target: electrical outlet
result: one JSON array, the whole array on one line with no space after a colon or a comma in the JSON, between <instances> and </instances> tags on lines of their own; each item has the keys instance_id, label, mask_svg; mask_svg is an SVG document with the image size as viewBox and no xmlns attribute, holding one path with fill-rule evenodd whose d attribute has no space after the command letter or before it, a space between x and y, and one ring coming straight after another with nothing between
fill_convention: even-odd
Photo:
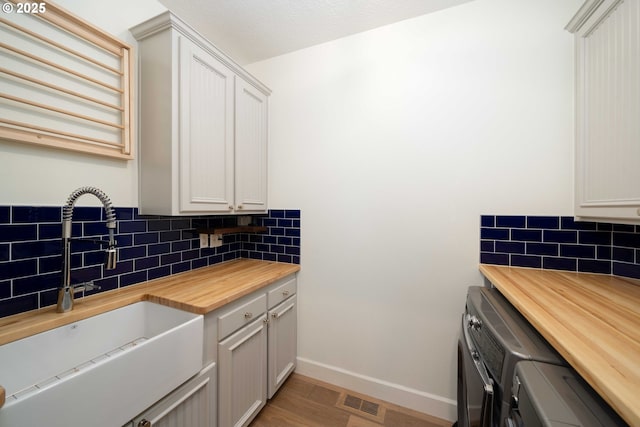
<instances>
[{"instance_id":1,"label":"electrical outlet","mask_svg":"<svg viewBox=\"0 0 640 427\"><path fill-rule=\"evenodd\" d=\"M209 236L210 235L201 233L200 235L199 233L200 247L201 248L206 248L210 247L209 244Z\"/></svg>"},{"instance_id":2,"label":"electrical outlet","mask_svg":"<svg viewBox=\"0 0 640 427\"><path fill-rule=\"evenodd\" d=\"M209 247L213 248L222 246L223 242L222 235L220 234L213 234L209 235Z\"/></svg>"}]
</instances>

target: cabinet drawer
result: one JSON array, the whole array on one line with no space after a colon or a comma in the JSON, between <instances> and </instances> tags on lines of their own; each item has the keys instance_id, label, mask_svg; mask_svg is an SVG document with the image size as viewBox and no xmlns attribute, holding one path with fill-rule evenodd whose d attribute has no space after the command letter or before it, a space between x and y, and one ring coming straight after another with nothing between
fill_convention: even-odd
<instances>
[{"instance_id":1,"label":"cabinet drawer","mask_svg":"<svg viewBox=\"0 0 640 427\"><path fill-rule=\"evenodd\" d=\"M267 305L267 298L265 294L262 294L227 313L223 314L218 317L218 339L221 340L244 325L248 324L257 318L266 311Z\"/></svg>"},{"instance_id":2,"label":"cabinet drawer","mask_svg":"<svg viewBox=\"0 0 640 427\"><path fill-rule=\"evenodd\" d=\"M295 277L291 279L280 285L268 292L268 308L270 309L281 302L288 298L296 293L297 287L297 282Z\"/></svg>"}]
</instances>

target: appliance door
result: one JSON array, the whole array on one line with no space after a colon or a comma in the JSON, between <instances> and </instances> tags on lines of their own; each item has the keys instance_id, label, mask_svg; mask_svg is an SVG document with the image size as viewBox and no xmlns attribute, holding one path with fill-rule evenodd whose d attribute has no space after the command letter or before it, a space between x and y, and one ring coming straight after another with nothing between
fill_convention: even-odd
<instances>
[{"instance_id":1,"label":"appliance door","mask_svg":"<svg viewBox=\"0 0 640 427\"><path fill-rule=\"evenodd\" d=\"M462 321L462 333L458 345L458 377L457 381L458 405L458 427L492 427L494 390L492 381L483 362L468 333L464 315Z\"/></svg>"}]
</instances>

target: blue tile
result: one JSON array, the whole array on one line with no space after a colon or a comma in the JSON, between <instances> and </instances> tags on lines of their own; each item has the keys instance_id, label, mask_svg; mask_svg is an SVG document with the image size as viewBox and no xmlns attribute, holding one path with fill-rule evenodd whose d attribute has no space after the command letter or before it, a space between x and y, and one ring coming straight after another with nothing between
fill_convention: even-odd
<instances>
[{"instance_id":1,"label":"blue tile","mask_svg":"<svg viewBox=\"0 0 640 427\"><path fill-rule=\"evenodd\" d=\"M171 267L172 274L175 274L183 272L188 271L191 269L191 265L190 261L184 261L186 262L175 263L177 264L172 264Z\"/></svg>"},{"instance_id":2,"label":"blue tile","mask_svg":"<svg viewBox=\"0 0 640 427\"><path fill-rule=\"evenodd\" d=\"M0 242L11 242L20 241L37 240L37 224L30 224L28 225L0 225Z\"/></svg>"},{"instance_id":3,"label":"blue tile","mask_svg":"<svg viewBox=\"0 0 640 427\"><path fill-rule=\"evenodd\" d=\"M158 233L160 234L160 242L167 242L172 241L181 240L181 232L179 231L166 231Z\"/></svg>"},{"instance_id":4,"label":"blue tile","mask_svg":"<svg viewBox=\"0 0 640 427\"><path fill-rule=\"evenodd\" d=\"M577 260L574 258L567 258L547 257L543 257L543 268L546 269L556 270L573 271L577 271Z\"/></svg>"},{"instance_id":5,"label":"blue tile","mask_svg":"<svg viewBox=\"0 0 640 427\"><path fill-rule=\"evenodd\" d=\"M542 230L533 230L513 229L511 235L511 239L515 241L538 242L542 242Z\"/></svg>"},{"instance_id":6,"label":"blue tile","mask_svg":"<svg viewBox=\"0 0 640 427\"><path fill-rule=\"evenodd\" d=\"M597 223L580 221L575 221L573 217L561 217L561 229L578 230L597 230Z\"/></svg>"},{"instance_id":7,"label":"blue tile","mask_svg":"<svg viewBox=\"0 0 640 427\"><path fill-rule=\"evenodd\" d=\"M73 210L73 215L72 217L73 221L103 221L103 207L90 207L76 206Z\"/></svg>"},{"instance_id":8,"label":"blue tile","mask_svg":"<svg viewBox=\"0 0 640 427\"><path fill-rule=\"evenodd\" d=\"M38 308L38 294L32 294L13 298L6 300L0 301L0 317L4 317L23 312L33 310Z\"/></svg>"},{"instance_id":9,"label":"blue tile","mask_svg":"<svg viewBox=\"0 0 640 427\"><path fill-rule=\"evenodd\" d=\"M538 256L523 255L519 255L513 254L515 255L511 255L510 261L510 265L513 266L535 268L542 268L542 257Z\"/></svg>"},{"instance_id":10,"label":"blue tile","mask_svg":"<svg viewBox=\"0 0 640 427\"><path fill-rule=\"evenodd\" d=\"M285 211L283 210L269 210L269 216L272 218L285 218Z\"/></svg>"},{"instance_id":11,"label":"blue tile","mask_svg":"<svg viewBox=\"0 0 640 427\"><path fill-rule=\"evenodd\" d=\"M51 290L43 291L39 292L39 308L56 305L57 301L58 293L58 289L53 289Z\"/></svg>"},{"instance_id":12,"label":"blue tile","mask_svg":"<svg viewBox=\"0 0 640 427\"><path fill-rule=\"evenodd\" d=\"M132 272L133 270L133 260L118 260L115 269L109 270L104 269L104 276L107 277L115 276Z\"/></svg>"},{"instance_id":13,"label":"blue tile","mask_svg":"<svg viewBox=\"0 0 640 427\"><path fill-rule=\"evenodd\" d=\"M143 258L147 256L146 246L134 246L132 247L120 248L118 251L118 259L124 261L139 258Z\"/></svg>"},{"instance_id":14,"label":"blue tile","mask_svg":"<svg viewBox=\"0 0 640 427\"><path fill-rule=\"evenodd\" d=\"M198 258L200 254L200 249L195 249L197 250L191 250L182 252L182 259L183 261L192 260Z\"/></svg>"},{"instance_id":15,"label":"blue tile","mask_svg":"<svg viewBox=\"0 0 640 427\"><path fill-rule=\"evenodd\" d=\"M526 228L526 216L496 216L496 227L517 228Z\"/></svg>"},{"instance_id":16,"label":"blue tile","mask_svg":"<svg viewBox=\"0 0 640 427\"><path fill-rule=\"evenodd\" d=\"M560 218L552 216L528 216L527 219L527 228L552 229L558 229L560 225Z\"/></svg>"},{"instance_id":17,"label":"blue tile","mask_svg":"<svg viewBox=\"0 0 640 427\"><path fill-rule=\"evenodd\" d=\"M178 252L185 251L191 249L191 242L189 241L176 241L171 243L171 252Z\"/></svg>"},{"instance_id":18,"label":"blue tile","mask_svg":"<svg viewBox=\"0 0 640 427\"><path fill-rule=\"evenodd\" d=\"M611 270L612 270L610 261L592 260L582 259L578 259L578 271L581 272L595 273L606 274L611 274Z\"/></svg>"},{"instance_id":19,"label":"blue tile","mask_svg":"<svg viewBox=\"0 0 640 427\"><path fill-rule=\"evenodd\" d=\"M0 206L0 224L5 224L10 223L11 218L10 211L10 207L8 206Z\"/></svg>"},{"instance_id":20,"label":"blue tile","mask_svg":"<svg viewBox=\"0 0 640 427\"><path fill-rule=\"evenodd\" d=\"M300 248L294 247L285 247L285 253L289 255L300 255Z\"/></svg>"},{"instance_id":21,"label":"blue tile","mask_svg":"<svg viewBox=\"0 0 640 427\"><path fill-rule=\"evenodd\" d=\"M102 274L102 264L94 266L81 268L72 270L71 276L73 284L82 283L92 281L101 278Z\"/></svg>"},{"instance_id":22,"label":"blue tile","mask_svg":"<svg viewBox=\"0 0 640 427\"><path fill-rule=\"evenodd\" d=\"M158 278L167 276L171 274L171 271L170 266L164 266L160 267L148 270L147 274L148 276L148 280L150 280Z\"/></svg>"},{"instance_id":23,"label":"blue tile","mask_svg":"<svg viewBox=\"0 0 640 427\"><path fill-rule=\"evenodd\" d=\"M290 219L279 219L277 225L279 227L292 227L293 223L294 222Z\"/></svg>"},{"instance_id":24,"label":"blue tile","mask_svg":"<svg viewBox=\"0 0 640 427\"><path fill-rule=\"evenodd\" d=\"M277 255L272 253L263 253L263 260L268 261L277 261Z\"/></svg>"},{"instance_id":25,"label":"blue tile","mask_svg":"<svg viewBox=\"0 0 640 427\"><path fill-rule=\"evenodd\" d=\"M38 270L40 274L52 272L57 271L61 271L62 265L62 255L57 255L59 256L43 257L38 259L38 266L39 266Z\"/></svg>"},{"instance_id":26,"label":"blue tile","mask_svg":"<svg viewBox=\"0 0 640 427\"><path fill-rule=\"evenodd\" d=\"M262 260L262 253L258 252L251 251L248 253L248 257L252 259L255 259Z\"/></svg>"},{"instance_id":27,"label":"blue tile","mask_svg":"<svg viewBox=\"0 0 640 427\"><path fill-rule=\"evenodd\" d=\"M495 252L495 242L491 240L487 241L483 240L480 243L480 248L481 252Z\"/></svg>"},{"instance_id":28,"label":"blue tile","mask_svg":"<svg viewBox=\"0 0 640 427\"><path fill-rule=\"evenodd\" d=\"M559 252L559 245L551 243L542 243L528 242L526 245L526 254L536 255L557 256Z\"/></svg>"},{"instance_id":29,"label":"blue tile","mask_svg":"<svg viewBox=\"0 0 640 427\"><path fill-rule=\"evenodd\" d=\"M299 210L285 210L285 217L288 218L300 219L301 217L301 211Z\"/></svg>"},{"instance_id":30,"label":"blue tile","mask_svg":"<svg viewBox=\"0 0 640 427\"><path fill-rule=\"evenodd\" d=\"M301 263L300 256L292 256L291 259L291 263L300 265L299 264Z\"/></svg>"},{"instance_id":31,"label":"blue tile","mask_svg":"<svg viewBox=\"0 0 640 427\"><path fill-rule=\"evenodd\" d=\"M197 258L199 259L192 260L191 265L192 263L192 269L194 269L204 267L208 265L207 262L206 258Z\"/></svg>"},{"instance_id":32,"label":"blue tile","mask_svg":"<svg viewBox=\"0 0 640 427\"><path fill-rule=\"evenodd\" d=\"M133 241L135 245L154 244L159 242L159 233L155 232L151 232L149 233L137 233L133 235Z\"/></svg>"},{"instance_id":33,"label":"blue tile","mask_svg":"<svg viewBox=\"0 0 640 427\"><path fill-rule=\"evenodd\" d=\"M482 228L481 227L481 232L480 237L484 240L510 240L510 230L508 229L483 228Z\"/></svg>"},{"instance_id":34,"label":"blue tile","mask_svg":"<svg viewBox=\"0 0 640 427\"><path fill-rule=\"evenodd\" d=\"M509 254L481 253L480 256L480 262L484 264L507 265L509 265Z\"/></svg>"},{"instance_id":35,"label":"blue tile","mask_svg":"<svg viewBox=\"0 0 640 427\"><path fill-rule=\"evenodd\" d=\"M161 265L173 264L176 263L181 262L182 259L180 253L171 253L173 254L162 255L161 258Z\"/></svg>"},{"instance_id":36,"label":"blue tile","mask_svg":"<svg viewBox=\"0 0 640 427\"><path fill-rule=\"evenodd\" d=\"M1 281L0 284L0 300L2 299L9 298L11 295L11 282L12 281L9 280L5 281Z\"/></svg>"},{"instance_id":37,"label":"blue tile","mask_svg":"<svg viewBox=\"0 0 640 427\"><path fill-rule=\"evenodd\" d=\"M521 242L513 242L495 241L495 252L500 253L506 253L525 254L525 243Z\"/></svg>"},{"instance_id":38,"label":"blue tile","mask_svg":"<svg viewBox=\"0 0 640 427\"><path fill-rule=\"evenodd\" d=\"M613 231L617 232L634 233L635 231L635 227L634 225L620 224L612 224L613 230Z\"/></svg>"},{"instance_id":39,"label":"blue tile","mask_svg":"<svg viewBox=\"0 0 640 427\"><path fill-rule=\"evenodd\" d=\"M10 262L0 263L0 280L12 279L20 277L31 276L35 276L37 273L37 259L27 259L29 260L14 261Z\"/></svg>"},{"instance_id":40,"label":"blue tile","mask_svg":"<svg viewBox=\"0 0 640 427\"><path fill-rule=\"evenodd\" d=\"M110 290L117 289L119 285L119 281L118 277L108 277L110 278L99 279L94 281L94 284L101 287L100 291L102 292Z\"/></svg>"},{"instance_id":41,"label":"blue tile","mask_svg":"<svg viewBox=\"0 0 640 427\"><path fill-rule=\"evenodd\" d=\"M154 255L167 254L171 252L171 244L169 243L162 243L158 244L148 245L148 255Z\"/></svg>"},{"instance_id":42,"label":"blue tile","mask_svg":"<svg viewBox=\"0 0 640 427\"><path fill-rule=\"evenodd\" d=\"M300 233L301 233L300 229L292 228L288 228L286 229L285 230L285 235L291 237L300 237Z\"/></svg>"},{"instance_id":43,"label":"blue tile","mask_svg":"<svg viewBox=\"0 0 640 427\"><path fill-rule=\"evenodd\" d=\"M59 287L62 281L61 275L58 273L50 273L31 277L27 277L13 280L13 296L29 294L40 291L57 288Z\"/></svg>"},{"instance_id":44,"label":"blue tile","mask_svg":"<svg viewBox=\"0 0 640 427\"><path fill-rule=\"evenodd\" d=\"M553 243L577 243L577 231L564 230L560 231L552 230L543 230L543 241Z\"/></svg>"},{"instance_id":45,"label":"blue tile","mask_svg":"<svg viewBox=\"0 0 640 427\"><path fill-rule=\"evenodd\" d=\"M613 229L613 224L605 223L598 223L597 226L597 230L600 231L612 231Z\"/></svg>"},{"instance_id":46,"label":"blue tile","mask_svg":"<svg viewBox=\"0 0 640 427\"><path fill-rule=\"evenodd\" d=\"M83 255L83 265L86 266L104 264L106 253L102 250L98 250L96 251L85 252L81 255Z\"/></svg>"},{"instance_id":47,"label":"blue tile","mask_svg":"<svg viewBox=\"0 0 640 427\"><path fill-rule=\"evenodd\" d=\"M612 236L610 232L596 231L578 231L578 242L581 244L607 245L611 245Z\"/></svg>"},{"instance_id":48,"label":"blue tile","mask_svg":"<svg viewBox=\"0 0 640 427\"><path fill-rule=\"evenodd\" d=\"M191 228L191 220L189 219L173 219L175 220L171 220L171 229L174 230L182 230Z\"/></svg>"},{"instance_id":49,"label":"blue tile","mask_svg":"<svg viewBox=\"0 0 640 427\"><path fill-rule=\"evenodd\" d=\"M127 274L120 276L120 286L122 287L131 285L143 282L147 280L147 271L139 271L133 273Z\"/></svg>"},{"instance_id":50,"label":"blue tile","mask_svg":"<svg viewBox=\"0 0 640 427\"><path fill-rule=\"evenodd\" d=\"M271 235L278 236L284 236L285 234L285 230L284 228L272 227L270 229L269 227L270 233Z\"/></svg>"},{"instance_id":51,"label":"blue tile","mask_svg":"<svg viewBox=\"0 0 640 427\"><path fill-rule=\"evenodd\" d=\"M618 246L636 248L640 248L640 233L631 233L617 232L613 231L613 245Z\"/></svg>"},{"instance_id":52,"label":"blue tile","mask_svg":"<svg viewBox=\"0 0 640 427\"><path fill-rule=\"evenodd\" d=\"M116 218L117 221L130 220L132 220L136 218L135 208L124 208L120 207L114 209Z\"/></svg>"},{"instance_id":53,"label":"blue tile","mask_svg":"<svg viewBox=\"0 0 640 427\"><path fill-rule=\"evenodd\" d=\"M597 254L597 259L606 260L611 260L612 258L612 248L609 246L597 246L596 250Z\"/></svg>"},{"instance_id":54,"label":"blue tile","mask_svg":"<svg viewBox=\"0 0 640 427\"><path fill-rule=\"evenodd\" d=\"M19 223L34 223L57 222L62 222L62 209L59 207L43 207L21 206L14 206L12 209L12 223L16 224Z\"/></svg>"},{"instance_id":55,"label":"blue tile","mask_svg":"<svg viewBox=\"0 0 640 427\"><path fill-rule=\"evenodd\" d=\"M43 241L38 241L18 243L13 243L11 251L12 260L24 259L56 255L61 254L62 248L61 240L41 240Z\"/></svg>"},{"instance_id":56,"label":"blue tile","mask_svg":"<svg viewBox=\"0 0 640 427\"><path fill-rule=\"evenodd\" d=\"M635 253L634 249L629 248L617 247L613 247L611 258L615 261L625 262L630 263L634 263L635 259Z\"/></svg>"},{"instance_id":57,"label":"blue tile","mask_svg":"<svg viewBox=\"0 0 640 427\"><path fill-rule=\"evenodd\" d=\"M108 228L106 227L106 223L100 222L87 222L83 224L83 237L94 236L99 236L108 235Z\"/></svg>"},{"instance_id":58,"label":"blue tile","mask_svg":"<svg viewBox=\"0 0 640 427\"><path fill-rule=\"evenodd\" d=\"M292 257L288 255L278 254L277 259L278 262L287 263L292 263Z\"/></svg>"},{"instance_id":59,"label":"blue tile","mask_svg":"<svg viewBox=\"0 0 640 427\"><path fill-rule=\"evenodd\" d=\"M147 222L148 226L148 231L167 231L171 229L171 221L167 219L162 219L164 220L150 220Z\"/></svg>"},{"instance_id":60,"label":"blue tile","mask_svg":"<svg viewBox=\"0 0 640 427\"><path fill-rule=\"evenodd\" d=\"M613 264L613 274L625 277L640 279L640 264L629 264L625 263L615 262Z\"/></svg>"},{"instance_id":61,"label":"blue tile","mask_svg":"<svg viewBox=\"0 0 640 427\"><path fill-rule=\"evenodd\" d=\"M10 245L8 244L0 244L0 262L9 261L10 257Z\"/></svg>"},{"instance_id":62,"label":"blue tile","mask_svg":"<svg viewBox=\"0 0 640 427\"><path fill-rule=\"evenodd\" d=\"M277 224L277 219L271 218L264 218L262 222L262 226L267 227L275 227Z\"/></svg>"},{"instance_id":63,"label":"blue tile","mask_svg":"<svg viewBox=\"0 0 640 427\"><path fill-rule=\"evenodd\" d=\"M139 221L118 221L118 233L128 233L147 232L147 221L137 220Z\"/></svg>"},{"instance_id":64,"label":"blue tile","mask_svg":"<svg viewBox=\"0 0 640 427\"><path fill-rule=\"evenodd\" d=\"M270 252L277 253L277 254L284 253L285 251L285 246L277 245L271 245L271 249Z\"/></svg>"},{"instance_id":65,"label":"blue tile","mask_svg":"<svg viewBox=\"0 0 640 427\"><path fill-rule=\"evenodd\" d=\"M55 238L62 239L62 223L58 224L38 224L38 233L39 239L57 239Z\"/></svg>"},{"instance_id":66,"label":"blue tile","mask_svg":"<svg viewBox=\"0 0 640 427\"><path fill-rule=\"evenodd\" d=\"M491 215L481 215L481 227L495 227L495 216Z\"/></svg>"},{"instance_id":67,"label":"blue tile","mask_svg":"<svg viewBox=\"0 0 640 427\"><path fill-rule=\"evenodd\" d=\"M594 259L596 253L595 246L574 245L560 244L560 254L562 257L581 258L589 258Z\"/></svg>"}]
</instances>

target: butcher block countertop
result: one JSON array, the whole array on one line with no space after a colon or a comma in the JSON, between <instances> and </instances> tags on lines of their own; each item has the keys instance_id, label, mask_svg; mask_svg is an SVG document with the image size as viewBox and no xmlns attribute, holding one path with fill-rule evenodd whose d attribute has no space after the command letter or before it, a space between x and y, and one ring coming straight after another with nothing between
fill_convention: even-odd
<instances>
[{"instance_id":1,"label":"butcher block countertop","mask_svg":"<svg viewBox=\"0 0 640 427\"><path fill-rule=\"evenodd\" d=\"M605 275L567 272L487 265L482 264L479 268L484 275L523 315L600 395L632 426L640 426L640 280Z\"/></svg>"},{"instance_id":2,"label":"butcher block countertop","mask_svg":"<svg viewBox=\"0 0 640 427\"><path fill-rule=\"evenodd\" d=\"M131 304L142 301L150 301L198 314L205 314L300 270L299 265L246 259L240 259L193 270L118 289L97 294L76 300L73 310L67 313L57 313L54 306L6 317L0 319L0 345Z\"/></svg>"}]
</instances>

